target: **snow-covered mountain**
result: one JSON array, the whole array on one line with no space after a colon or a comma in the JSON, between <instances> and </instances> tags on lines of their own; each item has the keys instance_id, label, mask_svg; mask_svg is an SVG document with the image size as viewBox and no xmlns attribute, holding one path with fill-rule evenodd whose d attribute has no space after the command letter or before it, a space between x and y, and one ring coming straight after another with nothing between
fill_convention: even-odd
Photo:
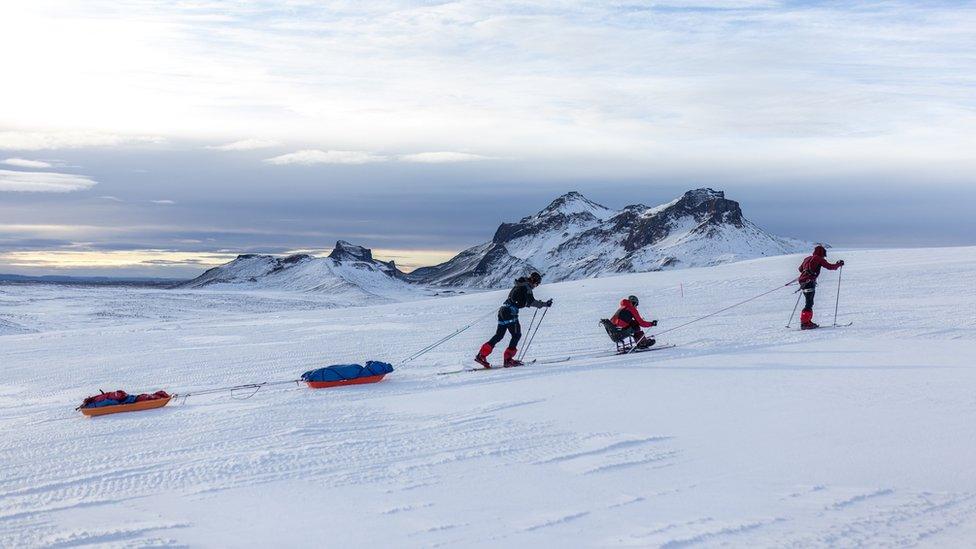
<instances>
[{"instance_id":1,"label":"snow-covered mountain","mask_svg":"<svg viewBox=\"0 0 976 549\"><path fill-rule=\"evenodd\" d=\"M297 254L283 257L255 254L242 254L232 261L208 270L198 277L179 285L180 288L244 289L255 290L285 290L346 295L353 300L358 298L378 297L396 299L419 292L420 288L405 281L393 261L385 262L374 259L370 249L339 240L328 257L315 257L305 254Z\"/></svg>"},{"instance_id":2,"label":"snow-covered mountain","mask_svg":"<svg viewBox=\"0 0 976 549\"><path fill-rule=\"evenodd\" d=\"M689 191L671 202L655 207L638 204L614 210L593 202L576 191L559 197L544 209L515 223L502 223L491 241L465 250L449 261L436 266L421 268L407 275L407 279L420 284L491 288L505 286L514 278L535 270L545 273L547 281L571 280L617 273L643 272L680 267L705 266L752 258L800 252L809 249L809 243L771 235L743 217L739 203L725 198L724 192L704 188Z\"/></svg>"}]
</instances>

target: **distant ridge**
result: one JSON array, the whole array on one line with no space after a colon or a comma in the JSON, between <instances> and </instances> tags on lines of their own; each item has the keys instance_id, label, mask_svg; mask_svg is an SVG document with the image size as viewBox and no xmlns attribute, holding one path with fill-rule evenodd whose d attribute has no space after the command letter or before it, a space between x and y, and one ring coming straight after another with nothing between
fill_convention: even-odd
<instances>
[{"instance_id":1,"label":"distant ridge","mask_svg":"<svg viewBox=\"0 0 976 549\"><path fill-rule=\"evenodd\" d=\"M594 202L575 191L558 197L542 210L515 223L501 223L491 241L465 250L449 261L436 266L420 268L407 275L407 280L426 285L490 288L506 286L516 277L535 270L545 273L548 281L570 280L621 273L642 272L673 268L712 265L745 259L805 251L810 244L797 240L770 235L745 218L738 203L725 197L724 192L705 187L688 191L671 202L655 207L637 204L614 210Z\"/></svg>"}]
</instances>

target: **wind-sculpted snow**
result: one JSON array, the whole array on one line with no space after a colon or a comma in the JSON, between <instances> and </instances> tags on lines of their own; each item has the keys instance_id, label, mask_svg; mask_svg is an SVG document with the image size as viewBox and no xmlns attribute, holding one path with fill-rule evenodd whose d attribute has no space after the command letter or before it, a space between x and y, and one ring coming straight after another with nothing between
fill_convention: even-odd
<instances>
[{"instance_id":1,"label":"wind-sculpted snow","mask_svg":"<svg viewBox=\"0 0 976 549\"><path fill-rule=\"evenodd\" d=\"M697 188L666 204L651 208L644 205L632 205L618 211L596 204L575 191L559 197L543 210L516 223L502 223L491 242L465 250L455 258L440 265L418 269L406 276L410 280L425 284L490 288L507 286L515 278L535 270L545 272L549 281L561 281L623 273L644 272L680 267L706 266L754 258L807 251L812 245L797 240L772 236L744 218L737 202L726 199L723 192Z\"/></svg>"},{"instance_id":2,"label":"wind-sculpted snow","mask_svg":"<svg viewBox=\"0 0 976 549\"><path fill-rule=\"evenodd\" d=\"M333 547L968 547L976 536L976 477L971 472L976 446L976 296L969 287L976 267L976 248L831 252L831 259L846 259L839 321L854 321L852 327L805 332L783 328L797 297L789 288L662 336L676 348L630 356L583 354L611 347L597 320L611 314L622 296L639 295L642 312L665 330L787 283L795 275L798 256L541 285L536 295L555 302L529 352L529 357L581 356L577 361L438 376L463 367L495 326L492 316L505 291L340 309L322 293L123 289L17 285L0 287L4 319L33 331L0 336L0 547L145 546ZM87 419L72 409L98 389L190 391L268 380L289 381L313 367L369 359L392 360L398 369L379 384L318 391L292 385L179 400L160 410ZM837 273L822 274L815 319L830 325ZM486 319L411 364L398 360L485 314Z\"/></svg>"}]
</instances>

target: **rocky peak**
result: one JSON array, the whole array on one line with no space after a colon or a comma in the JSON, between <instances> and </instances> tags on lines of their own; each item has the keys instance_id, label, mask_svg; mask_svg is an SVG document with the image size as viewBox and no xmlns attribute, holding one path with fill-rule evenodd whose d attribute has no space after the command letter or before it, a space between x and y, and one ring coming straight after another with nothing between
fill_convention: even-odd
<instances>
[{"instance_id":1,"label":"rocky peak","mask_svg":"<svg viewBox=\"0 0 976 549\"><path fill-rule=\"evenodd\" d=\"M504 243L522 237L548 231L562 230L572 224L593 224L613 216L617 212L590 200L577 191L571 191L555 199L546 207L533 215L522 218L518 223L504 223L499 226L493 238L494 243Z\"/></svg>"},{"instance_id":2,"label":"rocky peak","mask_svg":"<svg viewBox=\"0 0 976 549\"><path fill-rule=\"evenodd\" d=\"M582 215L588 217L604 218L613 213L610 209L588 199L580 193L576 191L571 191L555 199L545 208L529 218L544 218L562 215L567 216Z\"/></svg>"},{"instance_id":3,"label":"rocky peak","mask_svg":"<svg viewBox=\"0 0 976 549\"><path fill-rule=\"evenodd\" d=\"M312 255L304 254L293 254L285 257L280 260L282 264L292 264L301 262L307 260L313 259Z\"/></svg>"},{"instance_id":4,"label":"rocky peak","mask_svg":"<svg viewBox=\"0 0 976 549\"><path fill-rule=\"evenodd\" d=\"M328 257L338 262L347 261L354 261L373 262L371 250L362 246L354 245L346 241L339 240Z\"/></svg>"},{"instance_id":5,"label":"rocky peak","mask_svg":"<svg viewBox=\"0 0 976 549\"><path fill-rule=\"evenodd\" d=\"M710 188L700 188L685 192L675 203L662 211L677 215L687 215L692 216L701 223L717 224L722 223L729 224L739 227L743 226L743 217L739 203L732 200L726 199L723 191L717 191Z\"/></svg>"}]
</instances>

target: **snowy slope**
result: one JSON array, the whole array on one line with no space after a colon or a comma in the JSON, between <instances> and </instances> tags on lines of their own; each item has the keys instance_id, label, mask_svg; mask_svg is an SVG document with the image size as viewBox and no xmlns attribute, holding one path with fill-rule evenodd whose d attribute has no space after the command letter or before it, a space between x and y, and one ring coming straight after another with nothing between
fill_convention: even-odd
<instances>
[{"instance_id":1,"label":"snowy slope","mask_svg":"<svg viewBox=\"0 0 976 549\"><path fill-rule=\"evenodd\" d=\"M204 303L172 320L119 319L92 324L110 298L64 287L58 299L23 299L17 307L22 318L74 307L75 326L0 338L0 546L403 547L684 547L968 547L976 537L976 398L976 294L970 284L976 268L976 248L831 252L831 258L845 258L840 321L856 320L852 327L808 332L783 329L796 296L787 289L665 335L676 349L624 357L592 357L523 369L436 375L460 367L495 327L490 315L505 295L495 292L350 309L300 310L293 294L265 312L208 314ZM609 347L596 319L611 314L621 296L636 292L648 317L661 319L660 331L780 286L796 274L797 255L711 266L542 285L536 294L556 300L529 355L562 357ZM85 396L100 389L189 391L256 381L293 379L306 369L331 363L403 357L485 313L490 316L414 364L401 367L380 384L319 392L288 385L259 392L196 398L152 412L85 419L71 409ZM830 324L837 273L823 274L816 319ZM170 290L144 290L124 296L149 303ZM193 291L198 303L221 294ZM27 285L6 292L34 292Z\"/></svg>"},{"instance_id":2,"label":"snowy slope","mask_svg":"<svg viewBox=\"0 0 976 549\"><path fill-rule=\"evenodd\" d=\"M392 262L383 262L374 259L369 249L340 240L329 256L324 258L301 254L282 257L254 254L245 254L226 264L210 269L198 277L180 285L179 288L205 288L213 290L263 290L308 292L328 295L346 304L409 299L428 294L423 288L412 285L403 280L403 275Z\"/></svg>"},{"instance_id":3,"label":"snowy slope","mask_svg":"<svg viewBox=\"0 0 976 549\"><path fill-rule=\"evenodd\" d=\"M543 210L516 223L501 224L491 242L468 249L444 264L417 270L407 276L411 280L425 284L490 288L508 285L512 279L535 270L544 272L550 281L572 280L617 273L656 271L668 268L704 266L760 257L807 251L811 244L768 234L743 216L738 203L725 198L724 192L697 188L666 204L651 208L644 205L632 205L618 211L596 204L575 191L559 197Z\"/></svg>"}]
</instances>

